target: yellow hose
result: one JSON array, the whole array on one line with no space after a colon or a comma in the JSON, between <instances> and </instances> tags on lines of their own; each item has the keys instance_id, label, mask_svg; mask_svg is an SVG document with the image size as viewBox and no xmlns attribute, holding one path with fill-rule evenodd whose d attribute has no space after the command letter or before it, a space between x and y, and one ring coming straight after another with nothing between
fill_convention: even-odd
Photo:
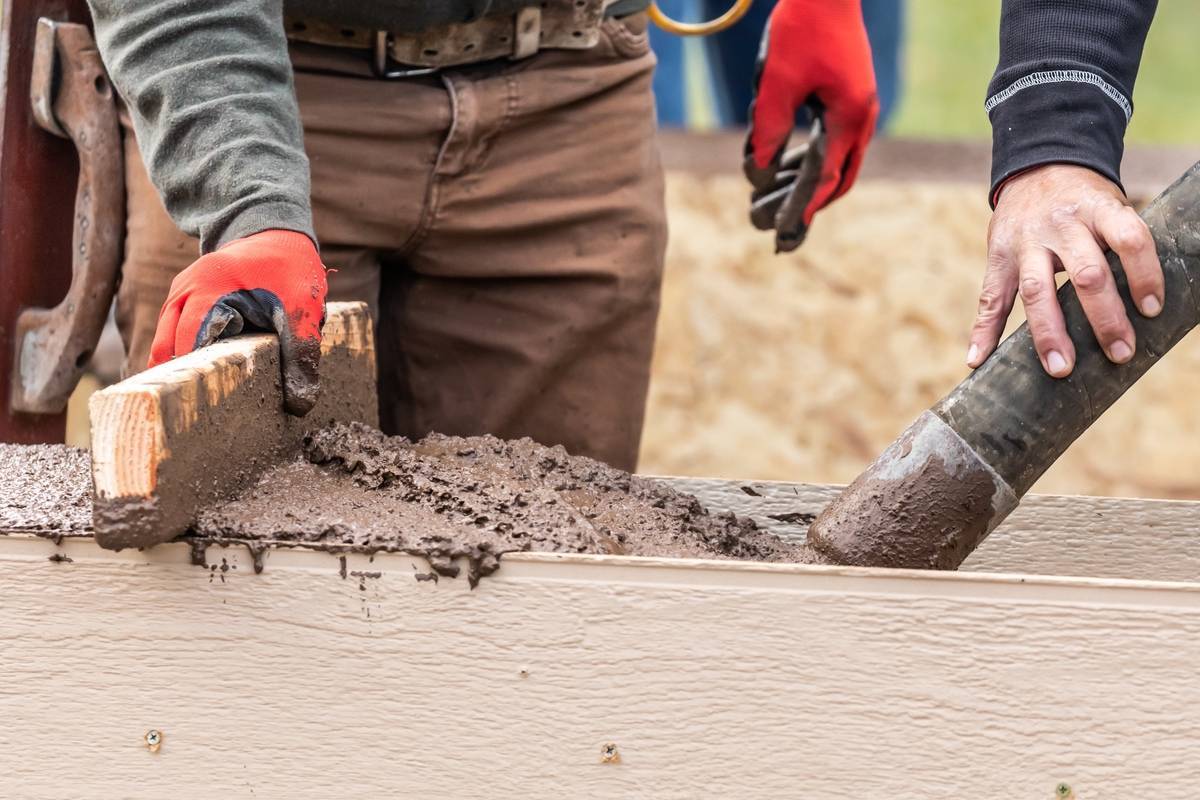
<instances>
[{"instance_id":1,"label":"yellow hose","mask_svg":"<svg viewBox=\"0 0 1200 800\"><path fill-rule=\"evenodd\" d=\"M682 36L705 36L715 34L728 28L741 19L747 13L753 0L734 0L732 7L722 15L712 20L701 23L683 23L670 18L659 9L656 3L652 3L649 9L649 15L652 21L660 28L670 33Z\"/></svg>"}]
</instances>

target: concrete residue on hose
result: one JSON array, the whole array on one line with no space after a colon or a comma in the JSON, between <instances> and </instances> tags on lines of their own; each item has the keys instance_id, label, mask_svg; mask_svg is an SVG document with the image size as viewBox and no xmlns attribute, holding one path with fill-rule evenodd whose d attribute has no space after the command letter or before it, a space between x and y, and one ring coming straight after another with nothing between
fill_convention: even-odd
<instances>
[{"instance_id":1,"label":"concrete residue on hose","mask_svg":"<svg viewBox=\"0 0 1200 800\"><path fill-rule=\"evenodd\" d=\"M927 411L822 513L809 529L808 541L815 550L836 563L880 567L956 569L998 523L1018 504L1015 494L942 419Z\"/></svg>"},{"instance_id":2,"label":"concrete residue on hose","mask_svg":"<svg viewBox=\"0 0 1200 800\"><path fill-rule=\"evenodd\" d=\"M820 560L805 547L788 543L731 513L709 514L696 499L658 483L529 440L503 441L490 436L462 438L434 434L416 443L358 424L332 426L308 435L301 457L277 466L231 501L211 506L201 513L193 531L199 543L266 540L358 550L403 552L428 558L435 575L457 577L456 559L467 559L470 585L497 569L503 553L526 551L731 559L817 564Z\"/></svg>"}]
</instances>

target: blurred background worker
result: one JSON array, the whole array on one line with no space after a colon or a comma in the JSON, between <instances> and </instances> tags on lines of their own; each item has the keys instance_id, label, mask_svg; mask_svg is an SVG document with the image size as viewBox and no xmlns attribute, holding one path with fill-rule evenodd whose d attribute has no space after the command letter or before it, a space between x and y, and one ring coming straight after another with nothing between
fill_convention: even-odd
<instances>
[{"instance_id":1,"label":"blurred background worker","mask_svg":"<svg viewBox=\"0 0 1200 800\"><path fill-rule=\"evenodd\" d=\"M645 0L594 0L329 3L322 0L90 0L100 49L127 109L128 238L116 314L127 353L127 375L247 328L275 330L280 335L286 403L293 413L305 414L316 396L318 340L325 299L365 299L376 313L381 423L387 433L525 436L630 469L636 462L643 421L666 239L662 176L656 142ZM876 117L875 86L859 0L779 0L761 60L748 154L760 174L788 189L787 174L775 175L798 112L806 106L825 121L828 154L793 226L802 226L853 183ZM740 69L756 74L749 53Z\"/></svg>"},{"instance_id":2,"label":"blurred background worker","mask_svg":"<svg viewBox=\"0 0 1200 800\"><path fill-rule=\"evenodd\" d=\"M746 15L735 25L711 36L700 38L682 38L655 28L650 29L650 40L659 62L655 74L654 85L660 125L700 130L747 125L754 86L754 74L744 66L756 57L764 30L776 0L755 0ZM885 130L900 97L902 72L901 63L904 22L904 0L861 0L861 8L870 45L879 103L878 130ZM658 5L672 17L683 20L715 18L729 6L729 0L659 0Z\"/></svg>"},{"instance_id":3,"label":"blurred background worker","mask_svg":"<svg viewBox=\"0 0 1200 800\"><path fill-rule=\"evenodd\" d=\"M1130 362L1137 347L1135 334L1104 253L1110 249L1119 256L1137 312L1149 318L1160 314L1164 301L1164 279L1152 236L1120 184L1125 131L1133 115L1133 91L1144 46L1157 6L1156 0L1079 0L1067 8L1035 0L1005 0L1000 30L1000 60L985 102L993 126L992 201L996 211L989 229L989 260L967 359L970 366L979 366L994 349L1019 292L1045 372L1062 379L1073 371L1076 352L1057 300L1055 272L1068 274L1099 343L1112 363Z\"/></svg>"}]
</instances>

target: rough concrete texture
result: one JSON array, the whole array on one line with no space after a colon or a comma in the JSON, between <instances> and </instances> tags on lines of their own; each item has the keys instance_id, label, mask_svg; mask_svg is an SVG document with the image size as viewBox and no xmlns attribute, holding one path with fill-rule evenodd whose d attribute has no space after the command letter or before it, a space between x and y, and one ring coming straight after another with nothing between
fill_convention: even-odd
<instances>
[{"instance_id":1,"label":"rough concrete texture","mask_svg":"<svg viewBox=\"0 0 1200 800\"><path fill-rule=\"evenodd\" d=\"M695 497L586 458L569 456L561 447L543 447L528 439L507 442L488 436L463 438L434 435L415 443L357 423L327 427L307 437L300 457L280 463L234 499L210 505L202 512L191 535L202 558L205 544L216 541L247 543L259 564L267 541L365 552L400 551L428 557L434 571L424 579L458 575L457 558L467 558L471 582L495 570L503 552L539 551L817 563L821 560L806 547L785 542L748 519L707 511ZM89 453L66 446L0 445L0 533L27 532L51 536L91 534L92 488Z\"/></svg>"},{"instance_id":2,"label":"rough concrete texture","mask_svg":"<svg viewBox=\"0 0 1200 800\"><path fill-rule=\"evenodd\" d=\"M231 502L211 506L200 514L194 534L202 540L269 540L324 545L368 551L391 550L427 556L438 575L457 576L456 558L467 558L471 583L496 569L502 553L527 550L582 553L732 559L812 563L818 558L804 547L785 542L751 522L728 513L710 514L696 499L648 479L637 477L586 458L569 456L562 448L543 447L528 439L507 442L488 436L465 438L432 435L416 444L360 424L331 426L307 437L303 456L276 467Z\"/></svg>"},{"instance_id":3,"label":"rough concrete texture","mask_svg":"<svg viewBox=\"0 0 1200 800\"><path fill-rule=\"evenodd\" d=\"M86 451L60 445L20 445L0 444L0 533L29 532L46 535L85 534L90 532L92 520L92 487L89 455Z\"/></svg>"}]
</instances>

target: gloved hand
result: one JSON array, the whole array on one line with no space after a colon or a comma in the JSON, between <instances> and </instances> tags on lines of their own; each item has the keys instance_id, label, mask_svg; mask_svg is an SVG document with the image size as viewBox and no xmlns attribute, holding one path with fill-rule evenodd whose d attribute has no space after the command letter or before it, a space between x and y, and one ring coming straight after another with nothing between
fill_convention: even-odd
<instances>
[{"instance_id":1,"label":"gloved hand","mask_svg":"<svg viewBox=\"0 0 1200 800\"><path fill-rule=\"evenodd\" d=\"M159 317L148 366L152 367L223 338L234 336L246 329L276 332L279 337L285 409L296 416L303 416L314 406L319 392L318 375L321 330L327 286L325 269L312 241L304 234L281 230L268 230L227 244L199 259L174 278Z\"/></svg>"},{"instance_id":2,"label":"gloved hand","mask_svg":"<svg viewBox=\"0 0 1200 800\"><path fill-rule=\"evenodd\" d=\"M757 65L755 98L750 111L750 130L746 145L745 173L754 187L751 219L758 229L776 229L777 251L792 251L803 241L815 213L846 192L854 182L874 129L879 109L871 53L862 15L861 0L779 0L769 19ZM784 154L799 109L806 105L820 125L814 125L812 146ZM824 140L815 135L823 128Z\"/></svg>"}]
</instances>

